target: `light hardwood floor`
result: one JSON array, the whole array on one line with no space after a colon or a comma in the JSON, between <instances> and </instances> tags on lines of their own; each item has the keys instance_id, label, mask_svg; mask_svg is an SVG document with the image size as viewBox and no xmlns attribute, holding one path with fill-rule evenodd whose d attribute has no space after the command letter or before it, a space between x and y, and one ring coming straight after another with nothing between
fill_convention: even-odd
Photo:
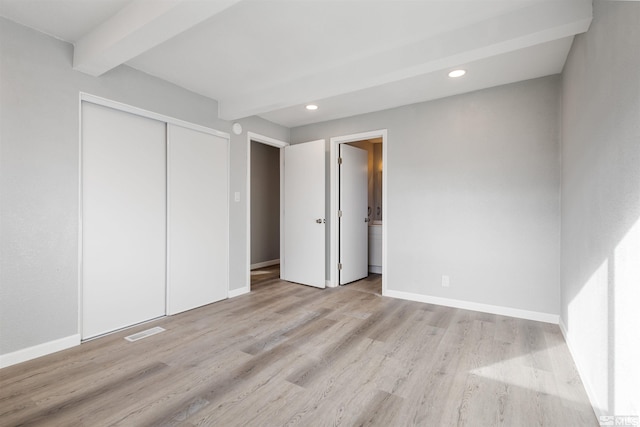
<instances>
[{"instance_id":1,"label":"light hardwood floor","mask_svg":"<svg viewBox=\"0 0 640 427\"><path fill-rule=\"evenodd\" d=\"M558 326L554 325L394 299L380 296L380 276L375 275L342 288L321 290L276 280L260 282L249 294L122 331L49 356L0 370L0 425L95 426L171 426L175 425L260 426L361 426L598 426ZM160 325L167 331L132 343L122 337Z\"/></svg>"},{"instance_id":2,"label":"light hardwood floor","mask_svg":"<svg viewBox=\"0 0 640 427\"><path fill-rule=\"evenodd\" d=\"M272 266L255 269L251 271L251 285L252 289L256 289L255 286L264 282L279 278L280 276L280 264L276 265L272 265Z\"/></svg>"}]
</instances>

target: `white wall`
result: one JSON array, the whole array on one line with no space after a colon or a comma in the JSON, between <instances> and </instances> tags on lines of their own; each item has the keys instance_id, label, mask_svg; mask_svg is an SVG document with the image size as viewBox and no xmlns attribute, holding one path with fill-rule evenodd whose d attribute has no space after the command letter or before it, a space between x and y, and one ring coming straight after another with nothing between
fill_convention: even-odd
<instances>
[{"instance_id":1,"label":"white wall","mask_svg":"<svg viewBox=\"0 0 640 427\"><path fill-rule=\"evenodd\" d=\"M576 37L563 73L562 180L562 259L561 320L569 346L596 411L604 414L631 415L640 413L640 318L638 306L640 299L640 2L594 1L594 20L588 32Z\"/></svg>"},{"instance_id":2,"label":"white wall","mask_svg":"<svg viewBox=\"0 0 640 427\"><path fill-rule=\"evenodd\" d=\"M389 290L420 299L436 297L459 301L519 309L528 312L542 313L542 318L554 321L559 313L560 162L559 139L560 77L551 76L434 101L292 129L291 138L294 143L379 129L388 129L388 158L383 167L388 179L387 209L383 219L388 229L388 258L385 270ZM451 276L450 288L441 287L441 276L445 274Z\"/></svg>"},{"instance_id":3,"label":"white wall","mask_svg":"<svg viewBox=\"0 0 640 427\"><path fill-rule=\"evenodd\" d=\"M72 70L73 46L22 26L0 18L0 256L0 356L20 351L78 334L78 223L79 91L86 92L187 121L231 133L231 123L217 119L217 102L122 65L97 79ZM246 135L231 135L231 197L236 190L241 193L241 202L230 202L230 289L244 288L246 279ZM245 130L288 141L289 130L255 117L240 121Z\"/></svg>"}]
</instances>

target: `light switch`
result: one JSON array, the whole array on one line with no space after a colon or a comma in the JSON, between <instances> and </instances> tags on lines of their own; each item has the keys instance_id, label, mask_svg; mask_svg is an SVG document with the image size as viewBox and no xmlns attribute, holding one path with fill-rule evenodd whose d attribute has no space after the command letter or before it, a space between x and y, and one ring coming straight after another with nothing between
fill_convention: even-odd
<instances>
[{"instance_id":1,"label":"light switch","mask_svg":"<svg viewBox=\"0 0 640 427\"><path fill-rule=\"evenodd\" d=\"M234 200L235 202L239 202L240 200L240 192L235 192L234 195Z\"/></svg>"}]
</instances>

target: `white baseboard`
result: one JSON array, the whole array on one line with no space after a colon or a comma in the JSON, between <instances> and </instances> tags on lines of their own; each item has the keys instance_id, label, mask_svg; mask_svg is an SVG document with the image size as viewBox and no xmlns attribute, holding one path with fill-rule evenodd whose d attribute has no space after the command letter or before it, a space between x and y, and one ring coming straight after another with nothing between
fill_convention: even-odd
<instances>
[{"instance_id":1,"label":"white baseboard","mask_svg":"<svg viewBox=\"0 0 640 427\"><path fill-rule=\"evenodd\" d=\"M80 334L70 336L40 344L10 353L0 355L0 368L11 366L23 362L63 350L79 345L81 341L81 337Z\"/></svg>"},{"instance_id":2,"label":"white baseboard","mask_svg":"<svg viewBox=\"0 0 640 427\"><path fill-rule=\"evenodd\" d=\"M228 294L228 298L233 298L250 292L250 288L248 287L244 287L236 289L230 290L229 290Z\"/></svg>"},{"instance_id":3,"label":"white baseboard","mask_svg":"<svg viewBox=\"0 0 640 427\"><path fill-rule=\"evenodd\" d=\"M378 274L382 274L382 266L369 265L368 268L368 272Z\"/></svg>"},{"instance_id":4,"label":"white baseboard","mask_svg":"<svg viewBox=\"0 0 640 427\"><path fill-rule=\"evenodd\" d=\"M453 299L438 297L399 291L388 290L382 295L390 297L445 306L506 316L544 322L547 323L558 324L559 320L559 315L525 310L508 307L485 304Z\"/></svg>"},{"instance_id":5,"label":"white baseboard","mask_svg":"<svg viewBox=\"0 0 640 427\"><path fill-rule=\"evenodd\" d=\"M255 269L267 267L275 265L280 264L280 259L276 259L272 260L251 264L250 269L253 270Z\"/></svg>"},{"instance_id":6,"label":"white baseboard","mask_svg":"<svg viewBox=\"0 0 640 427\"><path fill-rule=\"evenodd\" d=\"M588 371L584 367L580 365L580 359L576 358L575 351L571 341L569 338L568 332L565 323L561 317L559 321L559 326L577 370L588 397L595 414L597 417L609 415L599 403L593 387L589 382L587 377L582 373Z\"/></svg>"},{"instance_id":7,"label":"white baseboard","mask_svg":"<svg viewBox=\"0 0 640 427\"><path fill-rule=\"evenodd\" d=\"M325 286L328 287L337 287L338 285L333 283L331 280L325 280Z\"/></svg>"}]
</instances>

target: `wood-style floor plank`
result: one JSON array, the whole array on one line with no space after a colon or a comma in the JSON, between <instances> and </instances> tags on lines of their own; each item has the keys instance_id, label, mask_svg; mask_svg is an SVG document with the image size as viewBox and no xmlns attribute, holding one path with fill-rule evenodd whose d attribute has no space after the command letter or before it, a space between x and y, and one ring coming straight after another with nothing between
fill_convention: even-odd
<instances>
[{"instance_id":1,"label":"wood-style floor plank","mask_svg":"<svg viewBox=\"0 0 640 427\"><path fill-rule=\"evenodd\" d=\"M252 293L144 324L82 344L78 347L0 370L0 427L26 425L73 426L427 426L598 426L596 419L558 326L554 325L383 297L379 274L341 288L321 290L280 281L276 266L254 281ZM122 338L157 325L167 331L132 343Z\"/></svg>"}]
</instances>

